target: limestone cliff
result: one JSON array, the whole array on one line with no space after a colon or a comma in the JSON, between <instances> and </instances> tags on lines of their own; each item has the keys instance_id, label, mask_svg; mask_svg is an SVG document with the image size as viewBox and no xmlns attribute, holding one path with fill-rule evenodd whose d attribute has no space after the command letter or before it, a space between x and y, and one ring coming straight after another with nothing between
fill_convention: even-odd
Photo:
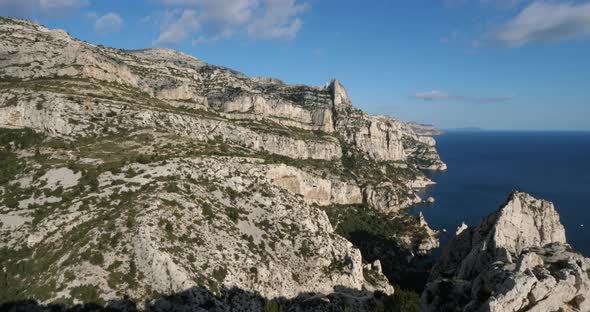
<instances>
[{"instance_id":1,"label":"limestone cliff","mask_svg":"<svg viewBox=\"0 0 590 312\"><path fill-rule=\"evenodd\" d=\"M552 203L536 199L525 193L513 192L506 203L498 211L484 219L476 228L462 228L445 249L441 258L431 273L431 280L422 295L422 311L590 311L590 260L574 252L566 242L565 232L558 215Z\"/></svg>"},{"instance_id":2,"label":"limestone cliff","mask_svg":"<svg viewBox=\"0 0 590 312\"><path fill-rule=\"evenodd\" d=\"M326 87L311 87L303 85L287 85L276 79L251 78L233 70L208 64L183 53L166 49L154 49L127 51L92 45L72 38L62 31L51 30L25 21L3 19L0 24L1 30L0 65L2 79L31 84L38 82L48 85L79 84L80 89L88 88L83 95L103 99L116 94L119 100L114 102L136 101L141 104L213 111L228 119L265 120L284 126L339 135L368 156L376 160L403 160L410 159L424 169L445 169L444 165L438 157L434 148L434 140L414 131L416 127L385 116L369 116L353 107L347 92L339 81L333 80ZM264 150L298 158L341 158L339 154L316 155L315 148L307 146L305 142L295 142L299 147L295 150L284 149L293 142L281 144L280 132L239 142L244 146L255 145ZM1 121L4 126L26 126L42 129L42 120L32 118L30 110L21 108L17 110L6 110L3 115L12 116ZM240 141L240 135L221 130L217 134L234 141ZM100 103L85 103L86 109L92 109ZM61 129L69 127L68 120L61 120ZM47 105L53 115L61 115L60 111L52 112L52 105ZM81 101L80 96L73 96L75 100ZM93 91L83 84L91 84ZM159 121L162 116L154 116Z\"/></svg>"},{"instance_id":3,"label":"limestone cliff","mask_svg":"<svg viewBox=\"0 0 590 312\"><path fill-rule=\"evenodd\" d=\"M399 244L407 253L426 252L437 245L436 233L402 209L420 201L416 190L430 183L420 169L444 169L444 164L436 154L434 139L414 132L408 124L386 116L369 116L353 106L343 85L335 79L323 87L285 84L277 79L250 77L227 68L212 65L171 49L119 50L79 41L60 30L51 30L27 21L0 18L0 171L0 220L2 264L0 301L32 297L43 302L106 301L127 296L142 303L159 294L196 293L203 289L215 295L234 289L267 299L285 298L291 300L304 293L327 302L379 300L373 294L393 294L393 286L373 258L370 266L357 247L337 232L338 221L325 212L339 209L356 212L359 217L386 224L387 239Z\"/></svg>"}]
</instances>

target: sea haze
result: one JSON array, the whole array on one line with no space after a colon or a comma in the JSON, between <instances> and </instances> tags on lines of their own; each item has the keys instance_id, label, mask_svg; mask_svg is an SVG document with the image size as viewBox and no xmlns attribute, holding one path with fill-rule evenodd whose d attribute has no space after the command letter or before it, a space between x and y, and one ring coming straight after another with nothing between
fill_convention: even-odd
<instances>
[{"instance_id":1,"label":"sea haze","mask_svg":"<svg viewBox=\"0 0 590 312\"><path fill-rule=\"evenodd\" d=\"M423 195L436 197L435 204L415 207L414 212L422 211L432 227L438 229L448 229L448 235L441 235L441 243L445 243L463 221L470 226L477 226L482 218L496 210L506 199L511 190L516 189L527 192L538 198L549 200L555 204L565 228L568 243L586 256L590 255L590 132L523 132L451 131L437 137L438 150L442 158L448 165L448 171L428 174L437 184L426 189Z\"/></svg>"}]
</instances>

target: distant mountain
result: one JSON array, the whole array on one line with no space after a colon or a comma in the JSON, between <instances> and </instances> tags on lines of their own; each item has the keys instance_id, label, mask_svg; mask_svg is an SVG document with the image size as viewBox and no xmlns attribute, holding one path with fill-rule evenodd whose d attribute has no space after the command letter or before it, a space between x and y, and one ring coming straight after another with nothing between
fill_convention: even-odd
<instances>
[{"instance_id":1,"label":"distant mountain","mask_svg":"<svg viewBox=\"0 0 590 312\"><path fill-rule=\"evenodd\" d=\"M427 136L432 136L439 135L443 133L444 132L439 129L435 128L433 125L416 123L407 123L412 130L416 133L420 135Z\"/></svg>"}]
</instances>

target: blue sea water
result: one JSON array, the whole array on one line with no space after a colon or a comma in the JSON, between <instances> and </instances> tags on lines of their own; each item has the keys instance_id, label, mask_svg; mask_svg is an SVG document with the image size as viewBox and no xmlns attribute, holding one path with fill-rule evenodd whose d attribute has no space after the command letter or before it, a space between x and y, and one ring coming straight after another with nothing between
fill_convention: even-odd
<instances>
[{"instance_id":1,"label":"blue sea water","mask_svg":"<svg viewBox=\"0 0 590 312\"><path fill-rule=\"evenodd\" d=\"M436 200L435 204L415 207L414 212L422 211L432 228L447 229L450 234L441 236L441 243L445 243L463 221L470 226L477 226L481 219L499 208L513 188L527 192L538 198L549 200L554 203L564 225L568 241L574 249L590 257L590 132L471 132L451 131L437 137L437 148L441 157L448 164L448 171L428 174L437 184L426 189L423 196L433 196Z\"/></svg>"}]
</instances>

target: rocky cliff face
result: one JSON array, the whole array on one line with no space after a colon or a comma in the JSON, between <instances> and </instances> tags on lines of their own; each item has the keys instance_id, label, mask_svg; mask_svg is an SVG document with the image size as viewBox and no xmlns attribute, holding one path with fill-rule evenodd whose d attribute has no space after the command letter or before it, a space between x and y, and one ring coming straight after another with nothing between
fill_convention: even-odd
<instances>
[{"instance_id":1,"label":"rocky cliff face","mask_svg":"<svg viewBox=\"0 0 590 312\"><path fill-rule=\"evenodd\" d=\"M435 153L433 140L413 131L417 127L383 116L369 116L354 108L343 85L335 79L324 88L299 85L287 85L275 79L250 78L233 70L211 65L179 52L165 49L154 49L134 51L125 51L96 46L73 39L62 31L50 30L27 22L4 19L1 24L3 45L0 49L1 54L0 65L3 79L31 82L47 79L44 84L55 85L63 84L65 79L70 83L89 83L92 79L100 82L91 84L98 94L93 94L88 90L85 95L95 97L122 96L124 92L127 100L137 99L142 104L163 105L191 109L201 109L216 112L229 119L264 120L288 127L319 131L329 134L335 132L368 156L376 160L405 160L412 157L415 162L428 161L427 169L444 169L444 165ZM313 146L309 147L303 142L295 142L300 147L286 152L285 147L294 142L281 144L281 139L268 134L264 137L252 138L240 144L258 146L262 149L296 158L337 159L342 155L329 151L324 155L317 155ZM24 109L3 112L11 117L1 121L6 126L26 126L43 129L46 125L34 123L42 121L31 118ZM227 130L220 130L218 135L238 141L239 137ZM424 149L418 153L429 157L416 157L417 149ZM62 127L67 126L68 120L62 120ZM91 89L82 84L80 89ZM52 114L64 115L59 111Z\"/></svg>"},{"instance_id":2,"label":"rocky cliff face","mask_svg":"<svg viewBox=\"0 0 590 312\"><path fill-rule=\"evenodd\" d=\"M203 287L215 295L231 288L254 293L265 298L294 298L303 293L313 293L328 301L343 297L325 295L344 292L347 300L365 300L374 292L390 294L394 291L378 264L368 265L357 247L336 233L337 221L325 213L334 209L345 211L360 206L359 216L399 224L391 238L410 252L426 252L436 244L435 233L401 209L420 201L416 190L430 182L419 169L444 169L444 164L437 155L433 139L390 117L368 115L354 108L342 84L334 79L325 88L285 84L275 79L248 77L233 70L209 64L182 53L166 49L127 51L97 46L71 38L67 33L19 20L0 18L0 170L0 218L2 266L0 301L31 297L46 302L105 301L127 295L142 302L158 294L168 294Z\"/></svg>"},{"instance_id":3,"label":"rocky cliff face","mask_svg":"<svg viewBox=\"0 0 590 312\"><path fill-rule=\"evenodd\" d=\"M564 229L552 203L534 198L526 193L513 192L503 207L483 220L477 228L462 228L446 248L441 258L431 273L431 280L422 296L422 310L427 311L585 311L590 310L590 260L572 251L566 241Z\"/></svg>"}]
</instances>

